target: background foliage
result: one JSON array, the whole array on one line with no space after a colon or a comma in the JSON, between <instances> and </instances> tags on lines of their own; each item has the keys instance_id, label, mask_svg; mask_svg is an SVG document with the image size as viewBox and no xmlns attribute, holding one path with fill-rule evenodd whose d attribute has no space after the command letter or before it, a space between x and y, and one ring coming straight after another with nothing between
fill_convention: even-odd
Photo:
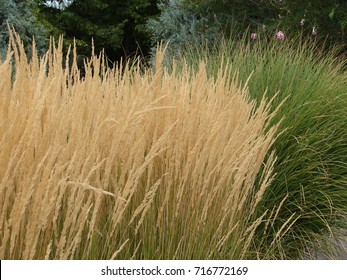
<instances>
[{"instance_id":1,"label":"background foliage","mask_svg":"<svg viewBox=\"0 0 347 280\"><path fill-rule=\"evenodd\" d=\"M170 41L170 46L167 51L166 56L169 57L180 57L186 49L193 45L197 46L201 45L210 44L218 39L220 26L217 21L211 20L207 17L203 17L192 5L185 5L179 0L168 0L170 1L159 3L158 6L160 13L159 17L148 20L147 28L151 33L153 42L164 41L164 43ZM154 46L153 51L156 50Z\"/></svg>"},{"instance_id":2,"label":"background foliage","mask_svg":"<svg viewBox=\"0 0 347 280\"><path fill-rule=\"evenodd\" d=\"M45 24L51 35L57 36L64 33L66 45L71 44L75 37L79 53L88 57L91 52L91 43L93 37L95 48L97 53L104 49L109 59L113 61L120 59L120 57L128 57L137 54L148 53L150 46L149 34L145 28L145 24L149 17L157 12L156 4L156 0L148 0L144 1L140 0L126 1L119 0L115 1L87 0L75 0L66 8L61 10L46 6L40 0L39 10L40 8L40 20Z\"/></svg>"},{"instance_id":3,"label":"background foliage","mask_svg":"<svg viewBox=\"0 0 347 280\"><path fill-rule=\"evenodd\" d=\"M317 31L317 36L321 39L328 38L328 42L332 43L347 44L346 38L347 14L347 2L344 0L327 0L323 1L319 0L313 1L297 1L272 1L273 5L276 10L276 12L279 16L277 22L282 28L292 32L297 32L303 30L305 34L312 34L313 27L316 27ZM303 18L304 20L304 24L299 24Z\"/></svg>"},{"instance_id":4,"label":"background foliage","mask_svg":"<svg viewBox=\"0 0 347 280\"><path fill-rule=\"evenodd\" d=\"M182 13L188 10L195 13L197 17L209 23L208 30L218 30L219 35L229 38L231 35L241 37L248 28L252 32L273 34L279 30L284 31L286 36L295 37L299 34L314 37L318 41L328 43L327 46L335 44L343 45L346 50L346 40L347 10L347 2L340 0L332 0L302 1L296 0L292 1L278 0L268 1L262 0L258 1L250 0L179 0L175 1L170 1L165 5L162 6L162 15L173 9L173 2L177 3ZM159 20L162 25L162 29L168 30L169 29L173 30L172 23L164 20L160 16ZM167 40L175 35L162 32L162 39ZM188 26L193 23L187 21L184 25ZM210 33L205 39L213 38ZM157 36L153 36L153 40L157 40ZM315 28L316 34L311 33ZM200 37L196 33L193 37ZM205 34L203 30L200 36Z\"/></svg>"},{"instance_id":5,"label":"background foliage","mask_svg":"<svg viewBox=\"0 0 347 280\"><path fill-rule=\"evenodd\" d=\"M27 51L30 52L31 48L31 42L34 35L38 47L39 53L42 54L46 49L47 39L47 35L45 30L43 26L38 22L34 12L35 10L35 6L33 1L0 0L0 57L5 55L9 36L7 23L11 26L13 26L20 35L23 42Z\"/></svg>"},{"instance_id":6,"label":"background foliage","mask_svg":"<svg viewBox=\"0 0 347 280\"><path fill-rule=\"evenodd\" d=\"M178 55L189 45L214 45L220 37L242 37L246 30L257 33L261 36L271 34L279 30L283 31L286 37L296 36L300 34L313 37L318 41L326 41L328 45L341 44L346 49L347 2L342 0L291 1L283 0L185 0L134 0L130 1L110 0L75 0L64 8L58 9L46 4L50 1L38 0L23 1L19 0L0 0L0 48L3 54L8 38L6 21L13 25L18 32L28 49L33 35L37 38L41 53L46 49L49 36L57 37L62 33L65 38L65 45L70 45L75 37L79 54L89 57L91 50L91 42L93 37L96 53L104 49L109 59L115 61L123 57L138 55L147 56L159 40L170 41L172 46L171 50ZM318 34L312 35L313 27ZM65 1L58 0L52 2L61 3Z\"/></svg>"}]
</instances>

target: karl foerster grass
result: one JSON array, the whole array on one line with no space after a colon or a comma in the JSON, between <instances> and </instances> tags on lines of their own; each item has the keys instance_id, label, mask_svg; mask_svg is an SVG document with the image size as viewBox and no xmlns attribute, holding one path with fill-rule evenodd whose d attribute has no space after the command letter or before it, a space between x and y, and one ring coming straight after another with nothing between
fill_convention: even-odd
<instances>
[{"instance_id":1,"label":"karl foerster grass","mask_svg":"<svg viewBox=\"0 0 347 280\"><path fill-rule=\"evenodd\" d=\"M158 51L156 71L142 71L138 66L108 69L104 66L102 57L93 56L85 65L85 75L82 79L74 62L70 68L63 68L62 41L55 48L52 42L49 53L38 59L35 53L29 62L19 42L12 37L10 47L13 52L0 65L0 192L0 259L166 259L243 258L256 257L254 234L259 225L270 218L275 209L265 212L259 217L254 213L273 177L274 154L266 160L266 156L274 140L276 126L268 127L275 113L269 114L269 106L263 99L259 107L249 100L246 90L228 82L228 74L222 71L216 81L207 77L205 63L201 61L199 71L193 75L186 69L179 75L171 74L159 66L164 52ZM12 81L12 61L15 73Z\"/></svg>"}]
</instances>

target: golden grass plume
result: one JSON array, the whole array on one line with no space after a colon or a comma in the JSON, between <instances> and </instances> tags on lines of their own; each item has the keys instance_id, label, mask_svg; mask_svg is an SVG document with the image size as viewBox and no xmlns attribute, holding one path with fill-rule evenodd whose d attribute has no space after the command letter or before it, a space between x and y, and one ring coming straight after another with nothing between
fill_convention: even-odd
<instances>
[{"instance_id":1,"label":"golden grass plume","mask_svg":"<svg viewBox=\"0 0 347 280\"><path fill-rule=\"evenodd\" d=\"M74 58L71 63L62 53L62 39L56 45L52 42L46 55L39 58L34 50L30 61L26 56L17 34L11 36L8 56L0 65L0 259L162 259L245 258L254 242L254 232L268 213L256 215L256 207L272 179L273 154L266 160L277 126L269 127L273 114L269 114L269 104L264 99L258 107L248 99L247 90L228 80L228 73L221 72L217 80L209 79L203 60L196 74L184 69L178 75L161 67L163 50L158 51L156 69L143 71L139 66L106 68L102 56L94 56L85 63L85 75L81 78Z\"/></svg>"}]
</instances>

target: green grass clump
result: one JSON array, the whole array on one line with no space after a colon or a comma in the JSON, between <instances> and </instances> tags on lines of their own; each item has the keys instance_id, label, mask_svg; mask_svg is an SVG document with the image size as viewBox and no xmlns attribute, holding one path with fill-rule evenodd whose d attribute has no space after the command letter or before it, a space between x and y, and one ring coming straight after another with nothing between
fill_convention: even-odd
<instances>
[{"instance_id":1,"label":"green grass clump","mask_svg":"<svg viewBox=\"0 0 347 280\"><path fill-rule=\"evenodd\" d=\"M277 220L268 227L266 237L259 235L259 242L255 246L259 258L292 258L315 257L307 252L314 252L333 234L336 228L346 228L347 198L347 79L344 62L336 57L334 51L324 53L311 42L297 39L290 41L261 40L253 41L244 39L240 41L223 42L212 51L195 50L187 55L187 59L193 68L202 57L208 61L209 74L216 77L221 65L228 66L234 79L248 85L251 97L257 100L262 100L265 91L268 98L274 97L273 108L285 100L284 104L276 115L275 122L283 118L276 141L273 147L278 157L275 167L276 176L266 193L263 202L258 208L260 213L267 209L271 211L276 203L281 202L280 210L274 214ZM327 246L322 254L329 258L338 258L335 248ZM280 241L276 236L280 231L283 234ZM273 251L268 249L279 242Z\"/></svg>"}]
</instances>

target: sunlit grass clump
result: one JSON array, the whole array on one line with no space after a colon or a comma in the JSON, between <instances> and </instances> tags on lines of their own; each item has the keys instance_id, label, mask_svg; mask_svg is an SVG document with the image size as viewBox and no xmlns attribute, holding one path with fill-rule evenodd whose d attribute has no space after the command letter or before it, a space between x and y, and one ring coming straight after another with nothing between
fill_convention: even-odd
<instances>
[{"instance_id":1,"label":"sunlit grass clump","mask_svg":"<svg viewBox=\"0 0 347 280\"><path fill-rule=\"evenodd\" d=\"M258 209L273 178L274 154L269 155L269 150L275 139L276 125L271 125L275 112L269 114L270 106L263 100L255 108L255 102L250 101L246 87L242 88L235 82L229 83L229 71L221 71L216 81L207 77L205 61L201 60L198 72L192 75L186 68L178 75L170 74L160 66L164 52L158 51L156 71L142 71L138 66L105 68L102 57L93 56L85 65L85 76L81 79L75 61L66 62L62 54L62 41L56 47L52 46L44 57L38 58L35 52L29 62L19 41L12 38L6 60L0 63L0 259L225 259L258 258L261 244L255 234L261 230L265 236L276 218L281 201L260 213ZM273 244L265 250L271 255L271 251L276 251L289 223L283 223L283 228L272 238ZM73 65L65 68L61 65Z\"/></svg>"}]
</instances>

